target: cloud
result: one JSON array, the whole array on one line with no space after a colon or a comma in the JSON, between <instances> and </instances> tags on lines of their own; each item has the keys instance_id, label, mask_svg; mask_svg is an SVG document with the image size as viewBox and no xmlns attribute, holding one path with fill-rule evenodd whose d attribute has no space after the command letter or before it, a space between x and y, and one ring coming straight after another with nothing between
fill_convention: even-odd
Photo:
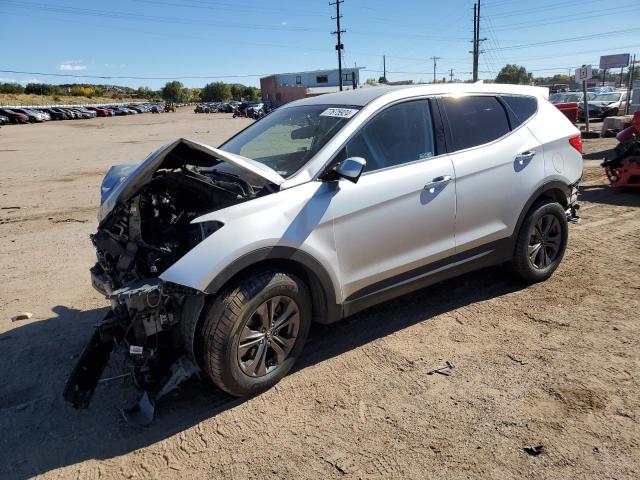
<instances>
[{"instance_id":1,"label":"cloud","mask_svg":"<svg viewBox=\"0 0 640 480\"><path fill-rule=\"evenodd\" d=\"M87 66L80 60L70 60L62 62L59 66L59 70L64 71L77 71L86 70Z\"/></svg>"}]
</instances>

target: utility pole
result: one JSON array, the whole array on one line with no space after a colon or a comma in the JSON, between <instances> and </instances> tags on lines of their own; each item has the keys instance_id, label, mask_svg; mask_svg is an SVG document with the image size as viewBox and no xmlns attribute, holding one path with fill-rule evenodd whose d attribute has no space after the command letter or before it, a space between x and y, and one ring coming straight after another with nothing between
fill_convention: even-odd
<instances>
[{"instance_id":1,"label":"utility pole","mask_svg":"<svg viewBox=\"0 0 640 480\"><path fill-rule=\"evenodd\" d=\"M629 114L629 110L631 105L631 91L632 91L635 74L636 55L634 53L633 59L629 68L628 71L629 78L627 88L627 97L625 110L625 114Z\"/></svg>"},{"instance_id":2,"label":"utility pole","mask_svg":"<svg viewBox=\"0 0 640 480\"><path fill-rule=\"evenodd\" d=\"M433 60L433 82L435 85L436 81L436 72L437 60L441 58L441 57L434 56L429 58Z\"/></svg>"},{"instance_id":3,"label":"utility pole","mask_svg":"<svg viewBox=\"0 0 640 480\"><path fill-rule=\"evenodd\" d=\"M450 83L454 82L453 81L454 72L453 74L453 68L450 68Z\"/></svg>"},{"instance_id":4,"label":"utility pole","mask_svg":"<svg viewBox=\"0 0 640 480\"><path fill-rule=\"evenodd\" d=\"M383 55L383 78L385 83L387 83L386 72L386 57L387 56Z\"/></svg>"},{"instance_id":5,"label":"utility pole","mask_svg":"<svg viewBox=\"0 0 640 480\"><path fill-rule=\"evenodd\" d=\"M477 52L478 44L477 40L478 36L477 27L477 5L478 4L474 3L474 8L473 31L473 45L472 52L473 56L472 75L472 79L474 83L477 81Z\"/></svg>"},{"instance_id":6,"label":"utility pole","mask_svg":"<svg viewBox=\"0 0 640 480\"><path fill-rule=\"evenodd\" d=\"M473 82L478 81L478 66L479 56L482 52L480 49L480 42L486 41L486 38L480 38L480 22L481 0L478 0L476 4L474 4L474 26L473 55L473 73L472 71Z\"/></svg>"},{"instance_id":7,"label":"utility pole","mask_svg":"<svg viewBox=\"0 0 640 480\"><path fill-rule=\"evenodd\" d=\"M330 6L336 5L336 17L330 17L336 21L336 31L331 33L337 35L337 43L335 48L338 53L338 59L339 81L339 90L342 91L343 89L342 61L342 50L344 49L344 45L341 42L341 34L346 32L346 30L342 30L340 24L340 19L343 17L340 13L340 4L345 2L343 0L336 0L335 3L329 3Z\"/></svg>"}]
</instances>

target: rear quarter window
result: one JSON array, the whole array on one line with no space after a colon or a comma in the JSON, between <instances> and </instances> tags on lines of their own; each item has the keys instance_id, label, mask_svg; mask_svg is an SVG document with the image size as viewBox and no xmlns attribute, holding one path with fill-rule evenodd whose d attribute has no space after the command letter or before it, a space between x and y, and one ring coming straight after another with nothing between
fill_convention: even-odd
<instances>
[{"instance_id":1,"label":"rear quarter window","mask_svg":"<svg viewBox=\"0 0 640 480\"><path fill-rule=\"evenodd\" d=\"M510 118L512 122L512 127L514 128L524 123L536 113L538 106L537 98L530 96L502 95L501 97L510 111Z\"/></svg>"},{"instance_id":2,"label":"rear quarter window","mask_svg":"<svg viewBox=\"0 0 640 480\"><path fill-rule=\"evenodd\" d=\"M510 126L505 107L495 96L465 96L463 97L445 97L441 99L450 127L453 142L454 150L462 150L494 141L510 132Z\"/></svg>"}]
</instances>

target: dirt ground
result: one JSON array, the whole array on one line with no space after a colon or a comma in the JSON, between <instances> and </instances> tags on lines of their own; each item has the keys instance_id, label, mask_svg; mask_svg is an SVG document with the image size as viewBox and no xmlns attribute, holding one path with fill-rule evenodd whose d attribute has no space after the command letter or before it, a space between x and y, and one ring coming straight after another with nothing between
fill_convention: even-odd
<instances>
[{"instance_id":1,"label":"dirt ground","mask_svg":"<svg viewBox=\"0 0 640 480\"><path fill-rule=\"evenodd\" d=\"M135 400L129 378L100 383L89 411L73 411L61 398L62 387L95 322L105 313L107 302L90 287L88 271L95 258L88 236L95 229L99 181L110 165L140 158L180 135L216 145L249 121L224 115L196 115L185 109L176 113L2 127L0 135L0 478L46 477L51 478L449 478L640 479L640 192L611 191L598 163L615 140L588 140L581 200L583 224L570 226L570 242L563 264L548 282L526 287L514 282L504 268L493 268L448 281L385 304L331 326L316 326L298 367L275 388L246 402L229 398L205 382L193 382L160 403L156 423L143 430L126 425L118 410ZM104 377L122 373L122 365L114 360ZM12 322L9 317L26 310L34 318ZM446 375L430 372L448 362L453 366Z\"/></svg>"}]
</instances>

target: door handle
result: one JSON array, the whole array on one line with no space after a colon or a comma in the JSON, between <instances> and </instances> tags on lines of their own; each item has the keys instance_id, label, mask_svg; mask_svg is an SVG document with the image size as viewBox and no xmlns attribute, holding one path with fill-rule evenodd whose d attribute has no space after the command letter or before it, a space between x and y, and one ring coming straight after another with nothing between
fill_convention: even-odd
<instances>
[{"instance_id":1,"label":"door handle","mask_svg":"<svg viewBox=\"0 0 640 480\"><path fill-rule=\"evenodd\" d=\"M517 155L515 158L519 165L524 165L524 163L529 161L535 156L536 152L535 150L528 150Z\"/></svg>"},{"instance_id":2,"label":"door handle","mask_svg":"<svg viewBox=\"0 0 640 480\"><path fill-rule=\"evenodd\" d=\"M433 179L429 182L424 185L424 189L432 193L434 192L437 187L443 186L449 183L452 179L452 177L448 175L440 176Z\"/></svg>"}]
</instances>

